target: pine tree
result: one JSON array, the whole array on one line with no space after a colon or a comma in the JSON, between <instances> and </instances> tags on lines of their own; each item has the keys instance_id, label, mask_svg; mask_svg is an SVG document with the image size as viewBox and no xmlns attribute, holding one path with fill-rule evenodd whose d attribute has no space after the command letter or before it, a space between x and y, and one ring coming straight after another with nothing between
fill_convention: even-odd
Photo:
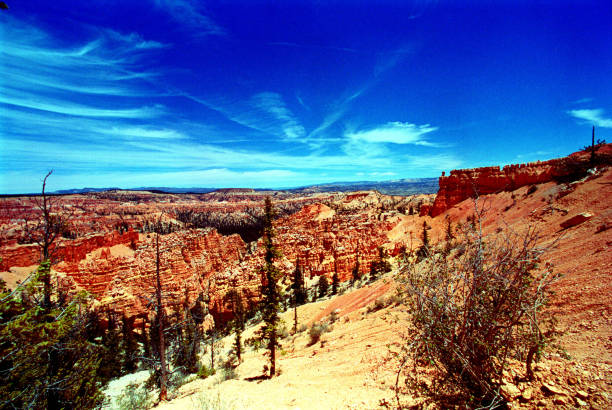
<instances>
[{"instance_id":1,"label":"pine tree","mask_svg":"<svg viewBox=\"0 0 612 410\"><path fill-rule=\"evenodd\" d=\"M454 235L452 227L452 223L449 217L445 220L447 221L446 232L446 241L448 242L454 239Z\"/></svg>"},{"instance_id":2,"label":"pine tree","mask_svg":"<svg viewBox=\"0 0 612 410\"><path fill-rule=\"evenodd\" d=\"M332 295L336 295L338 291L339 283L339 279L337 271L337 269L336 268L332 277Z\"/></svg>"},{"instance_id":3,"label":"pine tree","mask_svg":"<svg viewBox=\"0 0 612 410\"><path fill-rule=\"evenodd\" d=\"M370 273L369 280L370 282L374 282L377 278L379 271L378 261L372 261L371 265L370 266Z\"/></svg>"},{"instance_id":4,"label":"pine tree","mask_svg":"<svg viewBox=\"0 0 612 410\"><path fill-rule=\"evenodd\" d=\"M293 281L291 285L292 290L293 294L294 322L294 334L297 333L298 323L298 318L297 309L298 305L303 305L306 301L307 293L304 286L304 278L301 266L300 265L299 256L296 261L295 268L293 275Z\"/></svg>"},{"instance_id":5,"label":"pine tree","mask_svg":"<svg viewBox=\"0 0 612 410\"><path fill-rule=\"evenodd\" d=\"M189 306L189 295L187 287L185 287L184 296L182 303L182 316L175 322L180 324L177 328L176 338L177 349L174 360L175 367L182 366L187 373L196 373L198 370L199 356L198 358L200 337L195 320Z\"/></svg>"},{"instance_id":6,"label":"pine tree","mask_svg":"<svg viewBox=\"0 0 612 410\"><path fill-rule=\"evenodd\" d=\"M101 347L89 340L90 327L89 312L91 299L85 292L81 292L62 305L58 303L51 292L46 296L45 279L50 276L50 261L43 261L36 272L13 292L0 286L0 408L94 408L102 404L104 396L100 390L106 382L100 376L98 372L103 352Z\"/></svg>"},{"instance_id":7,"label":"pine tree","mask_svg":"<svg viewBox=\"0 0 612 410\"><path fill-rule=\"evenodd\" d=\"M361 277L360 269L359 256L357 256L355 264L352 271L352 277L351 282L354 283L360 279Z\"/></svg>"},{"instance_id":8,"label":"pine tree","mask_svg":"<svg viewBox=\"0 0 612 410\"><path fill-rule=\"evenodd\" d=\"M230 325L235 334L234 349L238 363L242 362L242 334L245 329L246 321L246 315L243 298L234 288L229 292L228 297L232 307L233 319Z\"/></svg>"},{"instance_id":9,"label":"pine tree","mask_svg":"<svg viewBox=\"0 0 612 410\"><path fill-rule=\"evenodd\" d=\"M296 261L296 266L293 274L293 278L292 289L294 293L294 297L296 305L303 305L306 301L306 292L304 282L304 276L302 268L300 264L299 257Z\"/></svg>"},{"instance_id":10,"label":"pine tree","mask_svg":"<svg viewBox=\"0 0 612 410\"><path fill-rule=\"evenodd\" d=\"M104 356L101 364L98 373L103 380L108 381L122 374L121 351L121 339L118 327L113 312L108 308L105 313L107 322L107 327L102 336L102 345L104 348Z\"/></svg>"},{"instance_id":11,"label":"pine tree","mask_svg":"<svg viewBox=\"0 0 612 410\"><path fill-rule=\"evenodd\" d=\"M280 322L279 314L282 298L282 290L278 283L281 275L274 263L279 254L274 244L275 230L274 232L273 221L275 214L271 200L268 196L265 201L264 216L263 237L265 252L263 271L263 278L261 309L263 316L264 325L261 333L261 339L266 345L270 362L269 371L269 377L273 377L276 372L276 350L280 345L278 339L278 333Z\"/></svg>"},{"instance_id":12,"label":"pine tree","mask_svg":"<svg viewBox=\"0 0 612 410\"><path fill-rule=\"evenodd\" d=\"M123 356L121 361L122 365L122 371L126 373L133 373L137 368L137 360L139 347L127 318L123 314L122 319L122 342L121 351Z\"/></svg>"},{"instance_id":13,"label":"pine tree","mask_svg":"<svg viewBox=\"0 0 612 410\"><path fill-rule=\"evenodd\" d=\"M152 359L151 348L151 344L149 336L146 330L146 326L147 320L146 316L144 316L141 325L141 335L143 347L143 357L146 359Z\"/></svg>"},{"instance_id":14,"label":"pine tree","mask_svg":"<svg viewBox=\"0 0 612 410\"><path fill-rule=\"evenodd\" d=\"M39 221L24 221L24 231L27 238L40 246L42 258L39 268L11 292L0 280L0 408L94 408L101 405L104 397L101 390L106 382L97 375L104 349L95 343L91 336L95 331L92 320L92 298L85 292L70 296L58 286L53 287L51 279L51 260L53 256L54 242L65 226L67 215L56 211L54 201L44 192L51 170L43 180L41 198L36 200L41 216Z\"/></svg>"},{"instance_id":15,"label":"pine tree","mask_svg":"<svg viewBox=\"0 0 612 410\"><path fill-rule=\"evenodd\" d=\"M319 297L321 298L327 295L327 294L329 287L329 283L327 278L324 274L319 277L318 289Z\"/></svg>"},{"instance_id":16,"label":"pine tree","mask_svg":"<svg viewBox=\"0 0 612 410\"><path fill-rule=\"evenodd\" d=\"M168 368L166 346L166 339L167 321L162 297L163 293L160 269L160 257L159 238L160 225L159 221L156 225L155 244L155 250L156 268L154 288L154 296L152 304L154 311L153 319L149 330L150 345L152 352L152 360L150 361L153 366L153 372L149 381L159 388L159 401L167 401L168 377Z\"/></svg>"},{"instance_id":17,"label":"pine tree","mask_svg":"<svg viewBox=\"0 0 612 410\"><path fill-rule=\"evenodd\" d=\"M429 250L429 242L428 233L427 231L429 227L428 226L426 222L426 221L423 222L422 239L422 244L420 248L418 249L417 254L418 257L421 258L425 257L428 254Z\"/></svg>"}]
</instances>

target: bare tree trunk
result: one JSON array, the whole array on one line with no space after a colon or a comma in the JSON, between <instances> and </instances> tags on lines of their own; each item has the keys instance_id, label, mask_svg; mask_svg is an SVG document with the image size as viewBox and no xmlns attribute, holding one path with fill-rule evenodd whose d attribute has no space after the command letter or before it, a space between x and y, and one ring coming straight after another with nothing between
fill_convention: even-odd
<instances>
[{"instance_id":1,"label":"bare tree trunk","mask_svg":"<svg viewBox=\"0 0 612 410\"><path fill-rule=\"evenodd\" d=\"M214 369L214 360L215 342L215 332L213 328L211 331L211 370Z\"/></svg>"},{"instance_id":2,"label":"bare tree trunk","mask_svg":"<svg viewBox=\"0 0 612 410\"><path fill-rule=\"evenodd\" d=\"M49 171L43 180L42 191L42 198L43 202L41 208L43 215L43 224L42 251L42 261L49 261L50 257L49 249L54 237L52 237L52 224L49 207L45 191L47 178L50 176L53 171ZM49 310L51 306L51 275L50 270L45 269L42 279L44 288L44 297L43 304L45 309Z\"/></svg>"},{"instance_id":3,"label":"bare tree trunk","mask_svg":"<svg viewBox=\"0 0 612 410\"><path fill-rule=\"evenodd\" d=\"M275 361L277 341L276 340L276 329L274 329L270 336L270 378L274 377L274 376L276 372L276 361Z\"/></svg>"},{"instance_id":4,"label":"bare tree trunk","mask_svg":"<svg viewBox=\"0 0 612 410\"><path fill-rule=\"evenodd\" d=\"M167 378L168 380L165 353L165 345L164 334L165 322L164 311L162 303L162 290L160 276L160 262L159 239L159 232L156 235L156 290L157 308L158 328L160 363L161 368L160 375L160 400L165 401L167 400Z\"/></svg>"},{"instance_id":5,"label":"bare tree trunk","mask_svg":"<svg viewBox=\"0 0 612 410\"><path fill-rule=\"evenodd\" d=\"M595 137L594 139L595 132L595 128L593 125L592 130L592 139L591 152L590 161L592 165L595 159Z\"/></svg>"},{"instance_id":6,"label":"bare tree trunk","mask_svg":"<svg viewBox=\"0 0 612 410\"><path fill-rule=\"evenodd\" d=\"M298 321L297 306L298 305L297 300L297 290L295 290L294 293L294 334L297 334Z\"/></svg>"}]
</instances>

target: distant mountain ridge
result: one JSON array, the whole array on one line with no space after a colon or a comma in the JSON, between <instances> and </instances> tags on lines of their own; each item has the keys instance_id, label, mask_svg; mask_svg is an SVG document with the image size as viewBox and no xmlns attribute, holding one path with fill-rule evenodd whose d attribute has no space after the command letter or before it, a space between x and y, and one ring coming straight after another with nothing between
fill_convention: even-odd
<instances>
[{"instance_id":1,"label":"distant mountain ridge","mask_svg":"<svg viewBox=\"0 0 612 410\"><path fill-rule=\"evenodd\" d=\"M292 189L289 191L306 193L313 192L346 192L368 190L375 190L383 194L392 195L432 194L438 192L438 178L413 178L409 179L403 179L383 181L365 181L343 182L337 182L326 184L319 184Z\"/></svg>"},{"instance_id":2,"label":"distant mountain ridge","mask_svg":"<svg viewBox=\"0 0 612 410\"><path fill-rule=\"evenodd\" d=\"M337 182L322 184L317 184L293 188L279 189L271 189L267 188L259 189L247 189L254 191L284 191L296 193L341 192L345 192L369 190L375 190L381 193L389 195L399 195L432 194L437 192L438 188L438 178L408 178L402 179L383 181L365 181ZM115 187L103 188L90 188L87 187L78 189L69 189L53 191L52 194L63 195L110 191L114 190L121 191L146 191L160 193L165 193L184 194L188 193L197 194L203 194L218 191L229 190L245 190L245 188L201 188L196 187L186 188L162 187L139 187L124 189Z\"/></svg>"}]
</instances>

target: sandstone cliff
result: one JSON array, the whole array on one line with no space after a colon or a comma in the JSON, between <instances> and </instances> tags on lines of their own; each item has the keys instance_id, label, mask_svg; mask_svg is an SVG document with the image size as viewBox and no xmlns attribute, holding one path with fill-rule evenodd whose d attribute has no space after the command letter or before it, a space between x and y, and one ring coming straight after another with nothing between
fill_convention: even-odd
<instances>
[{"instance_id":1,"label":"sandstone cliff","mask_svg":"<svg viewBox=\"0 0 612 410\"><path fill-rule=\"evenodd\" d=\"M575 163L588 162L588 153L584 151L572 154L570 157L521 164L506 165L502 168L497 166L468 169L452 170L449 176L445 176L444 171L439 179L439 190L433 205L428 211L430 216L435 217L460 202L471 197L515 190L524 186L548 182L556 178L561 178L575 171ZM612 144L608 144L598 147L598 155L603 156L609 155Z\"/></svg>"}]
</instances>

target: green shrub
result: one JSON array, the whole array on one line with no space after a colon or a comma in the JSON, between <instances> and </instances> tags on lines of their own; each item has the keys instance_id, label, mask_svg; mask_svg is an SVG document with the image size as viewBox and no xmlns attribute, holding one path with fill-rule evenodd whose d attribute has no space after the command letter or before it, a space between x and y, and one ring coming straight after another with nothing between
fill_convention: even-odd
<instances>
[{"instance_id":1,"label":"green shrub","mask_svg":"<svg viewBox=\"0 0 612 410\"><path fill-rule=\"evenodd\" d=\"M197 374L199 378L205 379L208 377L213 375L216 374L216 370L213 368L209 368L208 366L204 365L202 365L198 371Z\"/></svg>"},{"instance_id":2,"label":"green shrub","mask_svg":"<svg viewBox=\"0 0 612 410\"><path fill-rule=\"evenodd\" d=\"M289 335L289 330L288 330L286 325L284 324L278 330L278 336L282 339L286 339Z\"/></svg>"},{"instance_id":3,"label":"green shrub","mask_svg":"<svg viewBox=\"0 0 612 410\"><path fill-rule=\"evenodd\" d=\"M221 380L224 381L232 379L236 379L238 378L238 374L235 368L233 367L229 367L225 368L225 367L221 369Z\"/></svg>"},{"instance_id":4,"label":"green shrub","mask_svg":"<svg viewBox=\"0 0 612 410\"><path fill-rule=\"evenodd\" d=\"M320 340L321 335L329 331L329 327L327 324L323 323L318 323L313 324L309 331L309 335L310 339L309 345L312 345L316 343Z\"/></svg>"},{"instance_id":5,"label":"green shrub","mask_svg":"<svg viewBox=\"0 0 612 410\"><path fill-rule=\"evenodd\" d=\"M330 313L329 319L330 323L334 323L338 320L339 316L339 313L337 309Z\"/></svg>"},{"instance_id":6,"label":"green shrub","mask_svg":"<svg viewBox=\"0 0 612 410\"><path fill-rule=\"evenodd\" d=\"M224 398L221 394L220 390L212 391L208 390L201 393L193 399L193 407L204 410L229 410L239 408L234 402L228 399Z\"/></svg>"},{"instance_id":7,"label":"green shrub","mask_svg":"<svg viewBox=\"0 0 612 410\"><path fill-rule=\"evenodd\" d=\"M123 391L121 396L116 399L116 407L122 410L136 410L145 409L151 406L147 390L144 386L140 387L136 384L132 383L127 385Z\"/></svg>"}]
</instances>

